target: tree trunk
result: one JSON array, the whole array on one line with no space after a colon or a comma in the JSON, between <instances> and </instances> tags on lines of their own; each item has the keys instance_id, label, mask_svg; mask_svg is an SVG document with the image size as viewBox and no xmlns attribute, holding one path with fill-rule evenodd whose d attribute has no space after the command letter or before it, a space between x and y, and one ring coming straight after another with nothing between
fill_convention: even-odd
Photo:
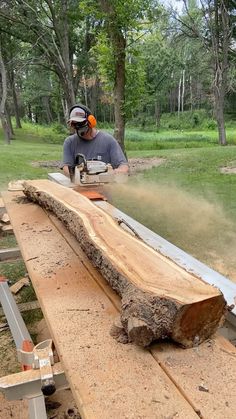
<instances>
[{"instance_id":1,"label":"tree trunk","mask_svg":"<svg viewBox=\"0 0 236 419\"><path fill-rule=\"evenodd\" d=\"M51 12L55 33L59 47L58 48L55 42L54 45L57 51L56 52L57 59L55 63L56 64L55 69L62 86L66 103L64 111L65 120L67 120L70 107L74 105L76 101L75 92L75 88L73 78L73 72L72 63L73 57L70 51L69 40L68 13L69 6L68 5L68 0L61 0L60 5L60 11L58 15L55 13L55 9L50 1L49 7ZM55 61L55 58L52 59Z\"/></svg>"},{"instance_id":2,"label":"tree trunk","mask_svg":"<svg viewBox=\"0 0 236 419\"><path fill-rule=\"evenodd\" d=\"M115 73L114 96L114 107L115 123L114 136L120 145L124 152L124 144L125 122L125 111L124 113L125 96L125 40L122 33L118 31L118 33L113 34L113 43L115 51Z\"/></svg>"},{"instance_id":3,"label":"tree trunk","mask_svg":"<svg viewBox=\"0 0 236 419\"><path fill-rule=\"evenodd\" d=\"M22 128L20 119L18 102L16 90L15 86L15 82L14 69L12 68L10 68L9 72L8 72L10 80L11 88L12 92L13 104L15 117L16 123L16 128Z\"/></svg>"},{"instance_id":4,"label":"tree trunk","mask_svg":"<svg viewBox=\"0 0 236 419\"><path fill-rule=\"evenodd\" d=\"M0 44L0 64L1 84L2 96L0 104L0 117L5 137L5 140L6 144L10 144L11 136L10 128L7 121L6 114L6 109L7 89L7 85L6 70L2 54L1 43Z\"/></svg>"},{"instance_id":5,"label":"tree trunk","mask_svg":"<svg viewBox=\"0 0 236 419\"><path fill-rule=\"evenodd\" d=\"M228 62L228 58L231 34L228 11L226 2L223 0L220 1L214 0L214 25L212 25L212 52L214 67L214 76L213 87L215 110L215 114L217 121L219 137L219 144L223 145L227 145L226 137L224 115L224 104L227 82ZM213 21L212 17L211 24Z\"/></svg>"},{"instance_id":6,"label":"tree trunk","mask_svg":"<svg viewBox=\"0 0 236 419\"><path fill-rule=\"evenodd\" d=\"M28 119L31 121L29 122L33 122L32 112L31 105L28 101L27 107L28 109L27 108L27 113Z\"/></svg>"},{"instance_id":7,"label":"tree trunk","mask_svg":"<svg viewBox=\"0 0 236 419\"><path fill-rule=\"evenodd\" d=\"M193 107L193 91L192 80L192 76L190 75L189 83L190 89L190 110L192 113Z\"/></svg>"},{"instance_id":8,"label":"tree trunk","mask_svg":"<svg viewBox=\"0 0 236 419\"><path fill-rule=\"evenodd\" d=\"M114 91L114 108L115 124L114 135L124 152L125 117L125 112L124 108L125 102L125 67L126 45L126 41L122 30L116 22L116 15L111 2L107 0L100 0L102 10L106 13L108 34L113 48L115 63Z\"/></svg>"},{"instance_id":9,"label":"tree trunk","mask_svg":"<svg viewBox=\"0 0 236 419\"><path fill-rule=\"evenodd\" d=\"M185 69L183 69L182 74L182 86L181 101L181 111L183 114L184 108L184 103L185 87Z\"/></svg>"},{"instance_id":10,"label":"tree trunk","mask_svg":"<svg viewBox=\"0 0 236 419\"><path fill-rule=\"evenodd\" d=\"M7 104L6 102L5 110L7 123L9 128L10 136L11 140L14 136L14 133L11 117L10 113L9 108L7 105Z\"/></svg>"},{"instance_id":11,"label":"tree trunk","mask_svg":"<svg viewBox=\"0 0 236 419\"><path fill-rule=\"evenodd\" d=\"M214 89L215 109L215 114L217 122L219 139L219 144L221 145L225 145L227 144L225 127L224 110L224 94L222 90L215 87Z\"/></svg>"},{"instance_id":12,"label":"tree trunk","mask_svg":"<svg viewBox=\"0 0 236 419\"><path fill-rule=\"evenodd\" d=\"M43 96L42 98L42 102L43 108L45 112L46 120L48 124L52 123L53 119L52 115L49 101L49 97L47 96Z\"/></svg>"},{"instance_id":13,"label":"tree trunk","mask_svg":"<svg viewBox=\"0 0 236 419\"><path fill-rule=\"evenodd\" d=\"M161 111L160 107L160 103L156 101L155 102L155 113L156 127L159 128L160 126Z\"/></svg>"},{"instance_id":14,"label":"tree trunk","mask_svg":"<svg viewBox=\"0 0 236 419\"><path fill-rule=\"evenodd\" d=\"M22 128L20 118L18 102L15 86L14 82L12 85L12 93L13 101L14 111L16 122L16 128Z\"/></svg>"},{"instance_id":15,"label":"tree trunk","mask_svg":"<svg viewBox=\"0 0 236 419\"><path fill-rule=\"evenodd\" d=\"M222 294L217 288L206 283L178 266L173 262L161 255L150 247L124 230L107 214L82 195L70 189L46 180L24 181L24 193L32 200L49 210L54 212L59 219L64 222L67 227L77 239L82 249L95 266L121 298L121 322L129 340L145 347L157 339L170 338L186 347L190 347L210 337L216 330L224 314L226 303Z\"/></svg>"},{"instance_id":16,"label":"tree trunk","mask_svg":"<svg viewBox=\"0 0 236 419\"><path fill-rule=\"evenodd\" d=\"M90 91L90 96L89 94L90 100L90 105L89 107L93 115L96 115L97 106L98 96L99 83L97 77L92 85L91 84Z\"/></svg>"},{"instance_id":17,"label":"tree trunk","mask_svg":"<svg viewBox=\"0 0 236 419\"><path fill-rule=\"evenodd\" d=\"M179 79L178 92L178 118L180 114L181 104L181 89L182 75L181 75Z\"/></svg>"}]
</instances>

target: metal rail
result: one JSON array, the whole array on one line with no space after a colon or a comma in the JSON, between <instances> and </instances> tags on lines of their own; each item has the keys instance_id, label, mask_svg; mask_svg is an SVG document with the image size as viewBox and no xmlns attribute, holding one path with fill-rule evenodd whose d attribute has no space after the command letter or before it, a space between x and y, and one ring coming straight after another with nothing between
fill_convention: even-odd
<instances>
[{"instance_id":1,"label":"metal rail","mask_svg":"<svg viewBox=\"0 0 236 419\"><path fill-rule=\"evenodd\" d=\"M24 322L19 311L15 301L12 295L7 282L5 281L0 281L0 301L1 303L15 343L18 350L22 349L24 342L32 342L31 338ZM30 419L47 419L45 403L43 394L40 390L37 395L29 396L29 415Z\"/></svg>"}]
</instances>

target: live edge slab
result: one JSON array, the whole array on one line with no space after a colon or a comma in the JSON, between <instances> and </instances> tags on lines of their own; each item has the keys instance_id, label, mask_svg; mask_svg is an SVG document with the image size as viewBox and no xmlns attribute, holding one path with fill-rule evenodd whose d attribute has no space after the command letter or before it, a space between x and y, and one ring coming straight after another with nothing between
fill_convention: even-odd
<instances>
[{"instance_id":1,"label":"live edge slab","mask_svg":"<svg viewBox=\"0 0 236 419\"><path fill-rule=\"evenodd\" d=\"M201 342L212 335L216 330L224 314L226 303L222 294L218 289L197 278L177 265L122 229L113 219L102 210L94 205L90 200L73 190L46 180L24 181L24 192L28 198L51 211L61 220L77 239L82 249L112 287L122 298L121 322L128 339L142 346L146 346L156 339L170 338L184 346L189 347Z\"/></svg>"},{"instance_id":2,"label":"live edge slab","mask_svg":"<svg viewBox=\"0 0 236 419\"><path fill-rule=\"evenodd\" d=\"M148 350L131 343L125 345L117 343L109 334L109 330L117 316L120 308L120 299L89 261L75 239L56 218L45 211L37 205L27 201L22 193L7 192L2 194L19 246L39 301L80 412L83 418L164 418L233 418L235 414L236 400L236 352L234 347L222 338L215 337L192 349L183 349L170 344L151 345Z\"/></svg>"}]
</instances>

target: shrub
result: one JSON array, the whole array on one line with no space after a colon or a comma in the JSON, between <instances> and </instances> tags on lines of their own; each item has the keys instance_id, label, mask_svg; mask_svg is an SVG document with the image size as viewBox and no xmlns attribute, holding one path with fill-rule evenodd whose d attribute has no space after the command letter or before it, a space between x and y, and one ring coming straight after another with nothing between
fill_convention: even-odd
<instances>
[{"instance_id":1,"label":"shrub","mask_svg":"<svg viewBox=\"0 0 236 419\"><path fill-rule=\"evenodd\" d=\"M51 125L52 131L56 133L57 134L61 134L66 135L68 131L68 129L63 125L59 123L55 123Z\"/></svg>"}]
</instances>

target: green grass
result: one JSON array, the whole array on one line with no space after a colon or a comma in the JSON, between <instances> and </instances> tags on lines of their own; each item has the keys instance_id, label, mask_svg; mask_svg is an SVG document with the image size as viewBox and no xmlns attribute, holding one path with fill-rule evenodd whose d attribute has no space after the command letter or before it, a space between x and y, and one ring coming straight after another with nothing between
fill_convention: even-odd
<instances>
[{"instance_id":1,"label":"green grass","mask_svg":"<svg viewBox=\"0 0 236 419\"><path fill-rule=\"evenodd\" d=\"M18 260L10 262L0 262L0 275L1 275L7 278L9 282L9 286L13 285L13 284L26 275L27 271L23 260ZM33 301L37 299L35 292L31 283L30 286L26 286L21 289L17 295L17 303L23 303ZM43 315L41 309L33 309L21 314L27 326L32 327L34 323L42 319ZM33 338L37 337L35 335ZM1 242L2 238L0 241ZM35 344L35 339L34 342Z\"/></svg>"},{"instance_id":2,"label":"green grass","mask_svg":"<svg viewBox=\"0 0 236 419\"><path fill-rule=\"evenodd\" d=\"M11 234L7 235L2 237L0 237L0 249L6 249L10 248L17 247L17 242L14 235L9 235Z\"/></svg>"},{"instance_id":3,"label":"green grass","mask_svg":"<svg viewBox=\"0 0 236 419\"><path fill-rule=\"evenodd\" d=\"M169 131L165 130L161 130L158 132L148 132L135 130L130 128L126 132L126 151L137 151L156 150L173 149L194 148L211 147L218 146L218 134L216 130L190 130L192 131L184 130L173 130ZM229 145L236 145L236 128L227 128L227 140Z\"/></svg>"},{"instance_id":4,"label":"green grass","mask_svg":"<svg viewBox=\"0 0 236 419\"><path fill-rule=\"evenodd\" d=\"M226 276L236 281L236 266L235 259L236 237L236 174L222 174L219 169L224 166L236 166L236 146L229 146L225 147L217 146L200 148L163 150L156 152L152 150L142 152L138 151L129 152L129 156L136 157L144 156L149 157L158 156L166 159L163 164L155 168L143 172L129 181L128 185L119 186L113 193L113 204L161 236Z\"/></svg>"},{"instance_id":5,"label":"green grass","mask_svg":"<svg viewBox=\"0 0 236 419\"><path fill-rule=\"evenodd\" d=\"M16 260L18 261L6 262L1 262L0 265L0 275L4 276L5 277L12 282L11 283L11 284L15 283L17 280L25 276L25 275L27 271L24 262L21 260Z\"/></svg>"},{"instance_id":6,"label":"green grass","mask_svg":"<svg viewBox=\"0 0 236 419\"><path fill-rule=\"evenodd\" d=\"M143 132L130 128L126 132L126 145L128 157L161 157L165 159L165 163L155 168L141 173L130 179L127 185L112 188L113 204L168 240L228 276L236 275L234 251L236 247L236 175L219 173L222 166L236 166L236 136L235 123L231 122L227 131L229 145L225 147L218 146L216 130ZM16 130L16 139L8 146L0 139L1 166L0 173L0 191L7 187L8 182L14 179L20 179L47 178L47 173L53 169L49 169L33 167L32 162L54 160L61 160L63 139L60 144L52 144L47 142L48 134L53 135L53 129L28 125L22 130Z\"/></svg>"},{"instance_id":7,"label":"green grass","mask_svg":"<svg viewBox=\"0 0 236 419\"><path fill-rule=\"evenodd\" d=\"M36 136L32 137L21 130L16 130L16 135L15 140L12 140L10 145L5 145L2 133L0 130L0 154L1 158L0 165L0 191L7 187L8 183L13 180L19 179L23 179L46 178L49 171L53 171L48 168L34 167L33 164L38 161L61 160L62 154L62 145L54 144L49 144Z\"/></svg>"}]
</instances>

